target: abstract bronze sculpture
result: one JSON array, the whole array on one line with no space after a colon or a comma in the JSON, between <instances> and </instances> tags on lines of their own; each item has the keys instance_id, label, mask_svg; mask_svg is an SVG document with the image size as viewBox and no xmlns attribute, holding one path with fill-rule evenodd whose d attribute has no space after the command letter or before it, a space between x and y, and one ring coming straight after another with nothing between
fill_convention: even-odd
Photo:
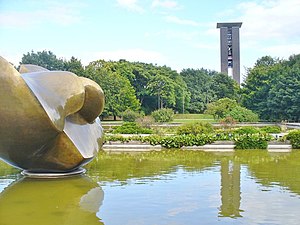
<instances>
[{"instance_id":1,"label":"abstract bronze sculpture","mask_svg":"<svg viewBox=\"0 0 300 225\"><path fill-rule=\"evenodd\" d=\"M100 86L93 81L86 78L77 76L73 73L64 71L49 71L41 67L33 65L21 65L19 72L8 62L0 56L0 158L14 166L30 172L51 172L56 173L73 171L92 160L102 145L102 138L103 134L101 125L98 116L102 112L104 105L104 95Z\"/></svg>"}]
</instances>

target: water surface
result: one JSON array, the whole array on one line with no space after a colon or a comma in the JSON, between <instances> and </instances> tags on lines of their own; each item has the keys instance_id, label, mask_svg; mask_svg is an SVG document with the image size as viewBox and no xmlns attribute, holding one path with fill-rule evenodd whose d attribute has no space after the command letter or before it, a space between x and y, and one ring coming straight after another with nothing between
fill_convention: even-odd
<instances>
[{"instance_id":1,"label":"water surface","mask_svg":"<svg viewBox=\"0 0 300 225\"><path fill-rule=\"evenodd\" d=\"M168 150L168 151L137 154L116 154L102 153L91 163L86 166L87 171L86 175L65 179L58 179L44 180L23 178L18 171L0 162L0 225L37 224L103 224L110 225L143 224L147 225L152 224L249 224L299 224L300 218L300 150L289 153L271 154L265 151L239 151L229 154L208 153L197 151L190 151Z\"/></svg>"}]
</instances>

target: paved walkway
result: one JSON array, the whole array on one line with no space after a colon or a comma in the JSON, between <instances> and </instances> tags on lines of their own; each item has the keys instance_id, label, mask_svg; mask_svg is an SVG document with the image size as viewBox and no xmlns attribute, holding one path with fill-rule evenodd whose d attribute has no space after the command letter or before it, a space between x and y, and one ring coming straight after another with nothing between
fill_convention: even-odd
<instances>
[{"instance_id":1,"label":"paved walkway","mask_svg":"<svg viewBox=\"0 0 300 225\"><path fill-rule=\"evenodd\" d=\"M162 146L161 145L157 145L153 146L148 144L139 144L123 143L125 144L119 143L113 143L109 144L104 144L103 146L103 150L109 152L142 152L155 151L159 151L163 150ZM231 142L218 142L210 144L209 144L202 146L191 146L183 147L180 149L187 150L199 150L207 152L232 152L236 151L234 149L235 145ZM274 144L274 143L268 145L268 152L291 152L292 148L293 147L289 144Z\"/></svg>"}]
</instances>

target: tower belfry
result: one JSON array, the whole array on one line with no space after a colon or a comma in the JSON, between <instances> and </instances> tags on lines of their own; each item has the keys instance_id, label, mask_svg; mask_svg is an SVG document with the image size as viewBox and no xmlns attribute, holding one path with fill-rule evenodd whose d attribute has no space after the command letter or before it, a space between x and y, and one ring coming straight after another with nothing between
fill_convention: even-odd
<instances>
[{"instance_id":1,"label":"tower belfry","mask_svg":"<svg viewBox=\"0 0 300 225\"><path fill-rule=\"evenodd\" d=\"M217 23L217 28L220 28L220 36L221 68L221 72L230 75L232 75L233 79L239 84L240 84L240 58L239 29L243 23L239 22L235 22L233 23Z\"/></svg>"}]
</instances>

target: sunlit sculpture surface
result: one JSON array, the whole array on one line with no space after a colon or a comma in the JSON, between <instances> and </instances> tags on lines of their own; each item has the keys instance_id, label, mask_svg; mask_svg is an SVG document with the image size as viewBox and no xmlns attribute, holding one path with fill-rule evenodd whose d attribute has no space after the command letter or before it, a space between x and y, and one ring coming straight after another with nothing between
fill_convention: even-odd
<instances>
[{"instance_id":1,"label":"sunlit sculpture surface","mask_svg":"<svg viewBox=\"0 0 300 225\"><path fill-rule=\"evenodd\" d=\"M12 165L31 172L68 172L76 169L90 161L96 154L102 145L102 128L98 116L102 112L104 105L104 95L102 89L93 81L83 77L79 77L73 73L64 71L49 71L41 67L33 65L21 65L19 72L9 63L0 56L0 158Z\"/></svg>"}]
</instances>

